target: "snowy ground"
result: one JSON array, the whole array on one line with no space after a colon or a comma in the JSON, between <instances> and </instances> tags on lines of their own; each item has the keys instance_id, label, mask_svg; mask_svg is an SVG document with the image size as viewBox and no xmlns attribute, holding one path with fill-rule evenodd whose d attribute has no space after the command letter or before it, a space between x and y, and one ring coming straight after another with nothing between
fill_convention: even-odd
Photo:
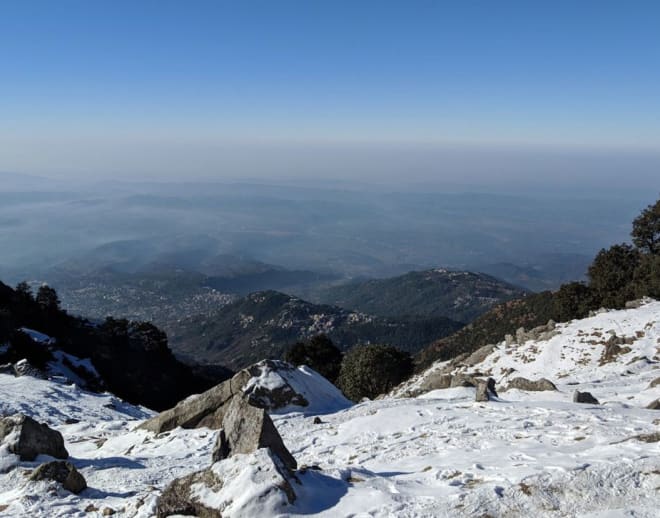
<instances>
[{"instance_id":1,"label":"snowy ground","mask_svg":"<svg viewBox=\"0 0 660 518\"><path fill-rule=\"evenodd\" d=\"M435 391L416 398L388 398L334 411L331 391L324 385L320 397L331 412L321 416L322 424L315 424L309 413L278 413L273 420L300 466L319 466L299 472L300 485L293 484L298 498L293 505L278 508L281 515L341 517L412 516L607 516L660 517L660 443L639 441L635 436L660 431L660 411L642 408L660 395L660 385L648 387L660 374L660 302L651 302L638 309L604 313L557 327L560 333L548 341L509 346L502 342L484 362L466 370L492 374L502 387L510 377L547 378L556 383L559 392L501 391L499 400L475 404L473 388L458 388ZM205 430L178 430L156 437L152 433L130 431L152 412L124 404L109 395L88 394L70 385L0 374L0 413L24 412L61 430L73 461L87 480L89 488L77 496L41 483L28 483L24 474L39 463L21 462L18 468L0 476L0 516L93 516L109 506L120 516L150 516L160 490L173 478L208 466L216 431ZM628 339L630 350L601 365L606 340L613 333ZM572 395L575 389L590 391L602 405L573 404ZM255 516L255 505L251 505L226 516ZM314 403L314 383L305 383L305 397ZM79 419L79 423L65 424L66 420ZM274 514L261 509L261 517Z\"/></svg>"}]
</instances>

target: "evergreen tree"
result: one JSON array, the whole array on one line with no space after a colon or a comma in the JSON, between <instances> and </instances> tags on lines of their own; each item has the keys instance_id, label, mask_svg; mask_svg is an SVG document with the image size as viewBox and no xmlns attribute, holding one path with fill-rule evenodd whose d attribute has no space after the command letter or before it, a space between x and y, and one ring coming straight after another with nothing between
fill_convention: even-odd
<instances>
[{"instance_id":1,"label":"evergreen tree","mask_svg":"<svg viewBox=\"0 0 660 518\"><path fill-rule=\"evenodd\" d=\"M326 335L322 334L314 337L304 342L298 342L291 347L285 354L284 359L290 363L297 366L302 365L307 365L318 372L327 379L333 383L336 381L340 371L342 359L342 353Z\"/></svg>"},{"instance_id":2,"label":"evergreen tree","mask_svg":"<svg viewBox=\"0 0 660 518\"><path fill-rule=\"evenodd\" d=\"M633 243L643 252L655 255L660 255L660 199L653 204L648 206L633 222L633 228L631 234L633 239Z\"/></svg>"}]
</instances>

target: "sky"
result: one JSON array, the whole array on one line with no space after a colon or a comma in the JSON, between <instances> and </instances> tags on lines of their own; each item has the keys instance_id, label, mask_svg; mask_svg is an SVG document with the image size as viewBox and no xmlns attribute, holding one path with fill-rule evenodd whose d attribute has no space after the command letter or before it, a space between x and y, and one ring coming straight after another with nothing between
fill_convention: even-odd
<instances>
[{"instance_id":1,"label":"sky","mask_svg":"<svg viewBox=\"0 0 660 518\"><path fill-rule=\"evenodd\" d=\"M61 177L184 178L304 176L442 179L473 182L554 174L561 178L607 174L643 184L660 175L660 3L656 1L450 1L412 0L254 1L154 0L72 1L4 0L0 9L0 171Z\"/></svg>"}]
</instances>

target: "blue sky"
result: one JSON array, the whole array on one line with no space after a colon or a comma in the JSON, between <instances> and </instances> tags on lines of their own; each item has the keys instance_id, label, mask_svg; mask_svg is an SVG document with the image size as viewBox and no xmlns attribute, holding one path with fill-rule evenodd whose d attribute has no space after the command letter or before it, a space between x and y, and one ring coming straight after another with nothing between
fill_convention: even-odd
<instances>
[{"instance_id":1,"label":"blue sky","mask_svg":"<svg viewBox=\"0 0 660 518\"><path fill-rule=\"evenodd\" d=\"M260 146L284 145L291 150L330 143L334 146L472 146L513 149L610 150L660 152L660 3L655 1L326 1L53 1L7 0L0 5L0 170L63 173L67 171L167 170L171 160L156 157L177 148L179 170L189 156L204 157L195 171L217 167L217 150L229 147L237 154L233 167ZM122 156L114 168L101 165L116 156Z\"/></svg>"}]
</instances>

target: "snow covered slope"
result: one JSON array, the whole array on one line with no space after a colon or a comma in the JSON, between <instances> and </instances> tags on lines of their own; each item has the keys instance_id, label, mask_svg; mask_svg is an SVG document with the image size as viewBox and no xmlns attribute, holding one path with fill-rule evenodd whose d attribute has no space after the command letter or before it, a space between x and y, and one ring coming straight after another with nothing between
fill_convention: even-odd
<instances>
[{"instance_id":1,"label":"snow covered slope","mask_svg":"<svg viewBox=\"0 0 660 518\"><path fill-rule=\"evenodd\" d=\"M321 415L321 423L315 424L312 412L280 412L272 417L289 450L297 458L299 483L292 484L297 497L293 504L254 501L241 503L239 494L258 494L264 481L252 475L259 472L259 455L252 455L245 463L229 458L219 466L244 481L229 498L236 502L222 516L429 517L523 517L626 516L657 517L660 506L660 443L653 434L660 430L660 411L643 408L651 401L660 398L660 365L660 302L649 302L636 309L607 312L556 327L557 334L544 341L528 341L519 345L502 343L475 365L450 365L450 371L491 374L501 387L514 377L548 378L557 385L559 391L527 392L516 390L500 391L499 399L476 404L474 388L453 388L433 391L415 398L388 397ZM4 413L21 411L46 421L62 432L73 461L87 480L89 488L77 496L43 483L26 482L25 472L39 463L20 462L18 468L0 475L0 516L100 516L105 506L114 509L119 516L150 516L161 491L172 479L209 466L215 431L179 429L158 435L132 429L151 412L122 403L110 395L88 394L72 386L37 379L0 374L0 410ZM572 403L572 393L587 390L600 400L600 405ZM279 385L281 381L265 375L250 382L255 386ZM306 386L306 398L314 399L319 383ZM446 363L433 366L435 373L447 367ZM422 383L428 372L407 387Z\"/></svg>"}]
</instances>

